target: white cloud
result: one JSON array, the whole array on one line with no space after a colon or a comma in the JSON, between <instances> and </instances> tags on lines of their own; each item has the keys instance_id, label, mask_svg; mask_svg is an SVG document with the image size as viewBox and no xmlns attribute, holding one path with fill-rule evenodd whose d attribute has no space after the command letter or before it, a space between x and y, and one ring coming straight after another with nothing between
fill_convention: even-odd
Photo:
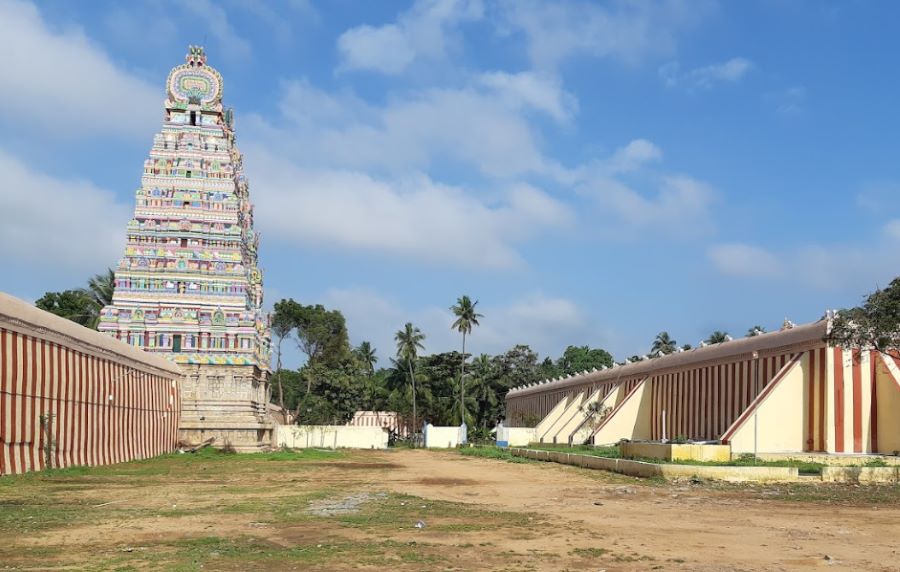
<instances>
[{"instance_id":1,"label":"white cloud","mask_svg":"<svg viewBox=\"0 0 900 572\"><path fill-rule=\"evenodd\" d=\"M565 121L571 118L577 110L578 106L577 100L574 96L563 89L560 81L552 76L546 76L530 72L512 73L498 72L484 73L480 78L480 82L494 91L510 106L516 108L525 107L544 112L558 121Z\"/></svg>"},{"instance_id":2,"label":"white cloud","mask_svg":"<svg viewBox=\"0 0 900 572\"><path fill-rule=\"evenodd\" d=\"M650 195L644 194L623 182L612 180L594 182L594 189L602 206L616 214L620 220L634 231L667 230L686 235L706 234L712 230L712 219L710 207L717 195L710 186L700 181L684 175L663 176Z\"/></svg>"},{"instance_id":3,"label":"white cloud","mask_svg":"<svg viewBox=\"0 0 900 572\"><path fill-rule=\"evenodd\" d=\"M883 229L885 234L889 237L893 239L900 240L900 219L893 219L884 225Z\"/></svg>"},{"instance_id":4,"label":"white cloud","mask_svg":"<svg viewBox=\"0 0 900 572\"><path fill-rule=\"evenodd\" d=\"M649 55L667 54L673 51L676 37L680 32L689 27L708 10L709 2L697 0L692 1L672 0L661 2L623 2L598 3L581 1L544 2L539 0L508 0L502 4L502 12L507 32L522 32L526 36L530 58L537 69L545 70L553 69L569 57L581 55L598 58L611 57L633 64Z\"/></svg>"},{"instance_id":5,"label":"white cloud","mask_svg":"<svg viewBox=\"0 0 900 572\"><path fill-rule=\"evenodd\" d=\"M678 62L671 62L659 68L659 74L668 87L682 86L688 89L708 89L719 83L738 83L754 66L750 60L740 57L735 57L725 62L697 68L681 72Z\"/></svg>"},{"instance_id":6,"label":"white cloud","mask_svg":"<svg viewBox=\"0 0 900 572\"><path fill-rule=\"evenodd\" d=\"M237 33L230 21L227 12L219 3L208 0L191 0L190 2L180 3L179 7L189 12L192 17L197 19L197 23L205 25L216 42L218 51L222 53L226 58L238 60L247 60L252 52L251 43Z\"/></svg>"},{"instance_id":7,"label":"white cloud","mask_svg":"<svg viewBox=\"0 0 900 572\"><path fill-rule=\"evenodd\" d=\"M737 243L715 245L708 250L708 255L718 270L724 274L737 277L758 278L765 278L779 276L782 271L781 265L774 255L762 248L750 245Z\"/></svg>"},{"instance_id":8,"label":"white cloud","mask_svg":"<svg viewBox=\"0 0 900 572\"><path fill-rule=\"evenodd\" d=\"M762 96L764 101L773 107L778 114L786 116L795 116L800 114L804 111L808 93L807 89L802 86L794 86L781 90L767 93Z\"/></svg>"},{"instance_id":9,"label":"white cloud","mask_svg":"<svg viewBox=\"0 0 900 572\"><path fill-rule=\"evenodd\" d=\"M263 147L254 147L248 154L252 159L257 217L260 228L269 236L300 245L320 244L408 257L428 263L447 263L465 267L508 268L522 263L515 245L544 230L563 227L572 216L568 208L542 191L525 185L512 186L496 204L489 204L460 188L438 184L422 174L395 179L378 179L358 171L305 168L267 154Z\"/></svg>"},{"instance_id":10,"label":"white cloud","mask_svg":"<svg viewBox=\"0 0 900 572\"><path fill-rule=\"evenodd\" d=\"M286 122L251 117L242 135L254 140L276 141L283 152L310 165L387 171L426 170L436 163L456 162L474 167L483 174L494 177L512 177L530 173L553 173L558 167L544 158L538 146L538 138L527 119L518 110L508 107L500 96L474 88L434 89L396 96L382 107L371 106L349 93L331 94L318 89L302 80L286 83L281 108Z\"/></svg>"},{"instance_id":11,"label":"white cloud","mask_svg":"<svg viewBox=\"0 0 900 572\"><path fill-rule=\"evenodd\" d=\"M160 121L164 91L137 77L110 59L105 52L93 45L78 28L56 31L49 28L33 4L16 0L2 0L0 4L0 51L4 54L0 84L0 113L11 121L27 121L29 125L38 126L59 136L82 135L86 133L106 133L147 136Z\"/></svg>"},{"instance_id":12,"label":"white cloud","mask_svg":"<svg viewBox=\"0 0 900 572\"><path fill-rule=\"evenodd\" d=\"M611 158L603 163L603 168L611 174L617 174L633 172L640 169L650 162L659 161L662 157L662 152L660 148L648 140L642 139L637 139L630 142L624 147L617 149Z\"/></svg>"},{"instance_id":13,"label":"white cloud","mask_svg":"<svg viewBox=\"0 0 900 572\"><path fill-rule=\"evenodd\" d=\"M870 240L864 244L842 243L789 246L778 252L771 251L748 244L736 243L713 246L707 253L714 266L723 274L740 278L768 279L823 291L865 292L884 284L897 275L897 269L900 265L900 252L893 241L889 239L884 241Z\"/></svg>"},{"instance_id":14,"label":"white cloud","mask_svg":"<svg viewBox=\"0 0 900 572\"><path fill-rule=\"evenodd\" d=\"M615 151L609 158L599 160L575 172L578 194L592 198L598 211L595 217L603 223L596 225L599 233L620 238L633 238L651 232L665 232L671 236L694 236L710 233L713 229L712 204L718 199L718 193L706 183L685 175L654 173L647 166L662 159L662 150L650 141L638 139Z\"/></svg>"},{"instance_id":15,"label":"white cloud","mask_svg":"<svg viewBox=\"0 0 900 572\"><path fill-rule=\"evenodd\" d=\"M461 22L481 20L484 9L480 0L417 0L410 10L400 15L396 22L377 27L365 25L349 29L338 38L338 49L342 59L339 70L367 70L390 74L397 74L403 71L417 59L436 60L447 56L448 44L452 42L452 30Z\"/></svg>"},{"instance_id":16,"label":"white cloud","mask_svg":"<svg viewBox=\"0 0 900 572\"><path fill-rule=\"evenodd\" d=\"M61 273L79 269L81 275L86 276L114 263L122 255L125 241L125 226L131 215L129 207L117 202L113 193L98 188L89 182L75 179L67 180L55 178L34 170L0 148L0 259L15 263L5 271L27 271L42 268L58 268Z\"/></svg>"}]
</instances>

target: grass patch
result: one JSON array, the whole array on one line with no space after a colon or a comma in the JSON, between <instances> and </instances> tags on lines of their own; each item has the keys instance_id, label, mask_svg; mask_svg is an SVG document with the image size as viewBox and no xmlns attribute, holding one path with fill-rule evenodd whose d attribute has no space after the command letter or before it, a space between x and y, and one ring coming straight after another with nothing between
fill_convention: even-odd
<instances>
[{"instance_id":1,"label":"grass patch","mask_svg":"<svg viewBox=\"0 0 900 572\"><path fill-rule=\"evenodd\" d=\"M207 570L247 570L258 567L267 568L277 565L280 569L286 564L317 568L323 565L329 569L359 566L371 566L390 562L437 566L444 560L429 544L417 543L350 541L342 539L324 540L315 544L302 544L290 547L281 546L263 539L247 536L228 538L216 536L203 537L141 546L126 553L118 553L97 561L89 570L162 570L180 572Z\"/></svg>"},{"instance_id":2,"label":"grass patch","mask_svg":"<svg viewBox=\"0 0 900 572\"><path fill-rule=\"evenodd\" d=\"M514 456L507 448L502 448L494 446L485 446L483 447L470 447L457 449L460 454L466 456L502 460L513 463L526 463L531 460L521 457Z\"/></svg>"},{"instance_id":3,"label":"grass patch","mask_svg":"<svg viewBox=\"0 0 900 572\"><path fill-rule=\"evenodd\" d=\"M718 466L741 467L793 467L797 468L800 474L814 475L821 475L823 469L826 465L822 463L813 462L794 459L785 459L770 461L760 459L751 455L742 455L741 457L727 461L675 460L671 461L648 458L632 458L632 460L661 464L672 464L696 466Z\"/></svg>"},{"instance_id":4,"label":"grass patch","mask_svg":"<svg viewBox=\"0 0 900 572\"><path fill-rule=\"evenodd\" d=\"M414 528L417 522L422 520L428 529L446 532L460 532L493 530L501 528L534 526L539 521L531 514L508 511L494 511L456 502L427 500L416 496L393 494L383 494L374 496L360 505L356 512L328 517L317 517L332 519L344 526L355 528L378 531Z\"/></svg>"},{"instance_id":5,"label":"grass patch","mask_svg":"<svg viewBox=\"0 0 900 572\"><path fill-rule=\"evenodd\" d=\"M599 457L610 458L622 458L619 448L615 446L576 445L572 446L556 444L532 443L527 448L529 449L582 454Z\"/></svg>"},{"instance_id":6,"label":"grass patch","mask_svg":"<svg viewBox=\"0 0 900 572\"><path fill-rule=\"evenodd\" d=\"M571 551L571 554L576 556L583 557L588 557L592 558L601 557L609 553L610 551L604 548L576 548Z\"/></svg>"},{"instance_id":7,"label":"grass patch","mask_svg":"<svg viewBox=\"0 0 900 572\"><path fill-rule=\"evenodd\" d=\"M819 504L853 506L861 505L896 506L900 505L900 486L894 485L874 485L857 486L852 484L836 483L786 483L778 485L771 485L752 492L752 497L769 500L777 500L814 503Z\"/></svg>"},{"instance_id":8,"label":"grass patch","mask_svg":"<svg viewBox=\"0 0 900 572\"><path fill-rule=\"evenodd\" d=\"M797 467L799 474L816 475L821 475L823 469L826 465L822 463L793 459L787 459L768 461L760 459L752 455L742 455L741 457L727 461L676 460L671 461L654 458L631 457L627 459L656 464L671 464L697 466L722 466L745 467L753 466L762 467ZM615 446L600 447L589 445L574 446L543 444L530 444L529 449L574 453L606 458L622 458L619 448Z\"/></svg>"}]
</instances>

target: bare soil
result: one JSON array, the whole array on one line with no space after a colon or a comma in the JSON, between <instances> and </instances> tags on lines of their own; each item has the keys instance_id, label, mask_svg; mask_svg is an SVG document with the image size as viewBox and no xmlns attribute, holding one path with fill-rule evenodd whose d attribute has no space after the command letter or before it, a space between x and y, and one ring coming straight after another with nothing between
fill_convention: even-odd
<instances>
[{"instance_id":1,"label":"bare soil","mask_svg":"<svg viewBox=\"0 0 900 572\"><path fill-rule=\"evenodd\" d=\"M0 478L0 570L438 570L680 570L717 571L814 569L900 571L900 489L822 485L764 486L653 482L549 463L516 463L462 456L455 452L396 450L348 452L324 458L270 459L248 455L187 460L174 457L66 474Z\"/></svg>"}]
</instances>

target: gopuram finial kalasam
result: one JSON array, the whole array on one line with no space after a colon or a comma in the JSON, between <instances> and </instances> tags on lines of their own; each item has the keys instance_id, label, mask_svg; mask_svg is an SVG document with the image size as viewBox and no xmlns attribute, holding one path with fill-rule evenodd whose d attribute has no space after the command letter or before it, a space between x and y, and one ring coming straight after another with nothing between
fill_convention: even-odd
<instances>
[{"instance_id":1,"label":"gopuram finial kalasam","mask_svg":"<svg viewBox=\"0 0 900 572\"><path fill-rule=\"evenodd\" d=\"M188 48L188 52L185 58L186 63L193 66L201 66L206 64L206 57L204 49L202 46L198 46L190 45Z\"/></svg>"}]
</instances>

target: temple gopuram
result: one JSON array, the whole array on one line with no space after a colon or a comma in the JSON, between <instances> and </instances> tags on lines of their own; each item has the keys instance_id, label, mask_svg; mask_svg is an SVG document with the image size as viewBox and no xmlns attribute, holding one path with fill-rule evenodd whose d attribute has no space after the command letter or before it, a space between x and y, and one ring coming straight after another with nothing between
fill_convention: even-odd
<instances>
[{"instance_id":1,"label":"temple gopuram","mask_svg":"<svg viewBox=\"0 0 900 572\"><path fill-rule=\"evenodd\" d=\"M163 128L155 137L136 196L134 218L128 223L126 251L116 270L113 303L103 309L99 330L146 351L160 354L174 361L183 370L181 439L195 443L215 436L215 445L250 450L270 445L274 423L268 415L270 362L270 334L266 315L262 312L263 282L257 263L258 236L254 231L252 206L242 166L242 156L235 144L233 111L222 106L223 80L218 71L208 66L203 48L190 46L185 64L173 68L168 77Z\"/></svg>"}]
</instances>

